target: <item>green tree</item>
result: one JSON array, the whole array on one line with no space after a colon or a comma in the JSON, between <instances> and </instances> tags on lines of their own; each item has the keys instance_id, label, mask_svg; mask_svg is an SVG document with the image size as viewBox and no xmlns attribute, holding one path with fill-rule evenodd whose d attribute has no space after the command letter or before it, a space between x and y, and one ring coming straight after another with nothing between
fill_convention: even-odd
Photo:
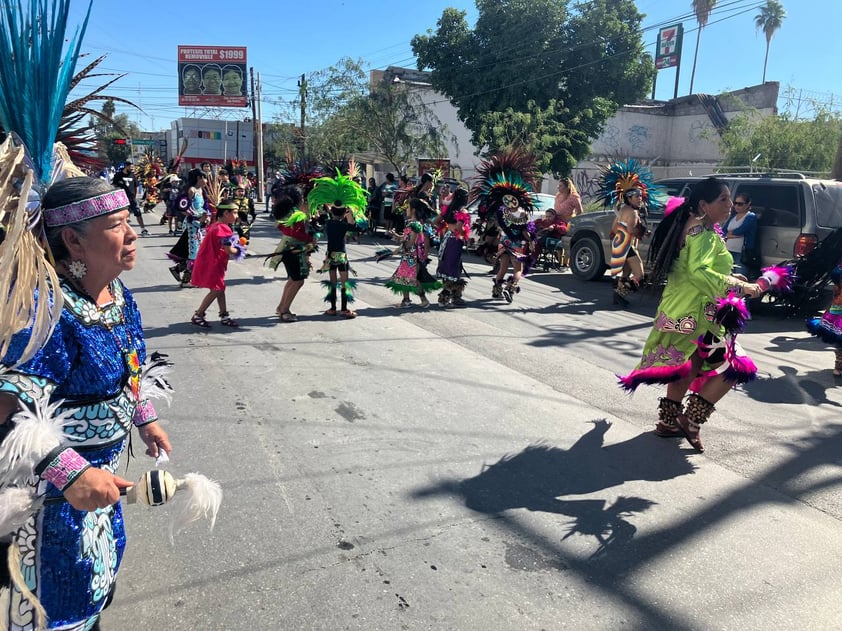
<instances>
[{"instance_id":1,"label":"green tree","mask_svg":"<svg viewBox=\"0 0 842 631\"><path fill-rule=\"evenodd\" d=\"M277 169L285 162L294 160L296 148L300 144L299 139L298 128L290 123L268 123L264 135L264 163L266 168Z\"/></svg>"},{"instance_id":2,"label":"green tree","mask_svg":"<svg viewBox=\"0 0 842 631\"><path fill-rule=\"evenodd\" d=\"M323 163L341 162L350 155L365 149L347 122L347 114L343 111L348 104L365 95L368 89L367 75L361 59L354 60L346 56L333 66L313 72L307 75L296 97L283 103L287 114L281 116L278 122L294 122L297 126L297 144L305 149L306 157L310 160ZM304 125L302 130L301 119L302 101L304 105Z\"/></svg>"},{"instance_id":3,"label":"green tree","mask_svg":"<svg viewBox=\"0 0 842 631\"><path fill-rule=\"evenodd\" d=\"M697 31L697 39L695 49L689 89L689 93L693 95L693 89L699 46L702 31L707 24L710 16L717 3L717 0L692 0L692 8L697 20L699 27Z\"/></svg>"},{"instance_id":4,"label":"green tree","mask_svg":"<svg viewBox=\"0 0 842 631\"><path fill-rule=\"evenodd\" d=\"M640 32L641 16L632 0L600 0L568 6L569 2L556 0L477 0L478 18L473 30L466 24L466 12L451 8L445 9L437 23L437 31L415 36L411 42L420 69L430 69L433 88L449 97L461 119L471 131L474 145L492 150L504 147L514 137L539 156L539 168L567 174L574 164L588 153L589 147L585 139L598 137L607 119L622 105L644 98L654 78L654 64L644 50Z\"/></svg>"},{"instance_id":5,"label":"green tree","mask_svg":"<svg viewBox=\"0 0 842 631\"><path fill-rule=\"evenodd\" d=\"M767 0L766 4L760 8L760 12L755 18L755 25L758 31L763 31L766 41L766 48L764 60L762 83L765 83L769 51L771 40L775 33L781 28L783 20L786 16L786 12L782 4L777 0Z\"/></svg>"},{"instance_id":6,"label":"green tree","mask_svg":"<svg viewBox=\"0 0 842 631\"><path fill-rule=\"evenodd\" d=\"M832 171L842 128L842 117L818 106L815 118L807 120L799 120L788 112L777 116L760 117L754 112L748 111L732 119L728 128L720 137L720 145L725 155L724 159L727 165L754 165L763 170L773 171L777 170L798 171L826 175ZM753 158L759 154L759 158L753 163Z\"/></svg>"},{"instance_id":7,"label":"green tree","mask_svg":"<svg viewBox=\"0 0 842 631\"><path fill-rule=\"evenodd\" d=\"M300 113L302 98L305 104L305 127L306 153L309 160L326 164L338 164L361 152L374 150L398 170L419 156L440 157L445 153L444 140L447 136L447 129L422 100L417 90L405 84L381 83L370 85L362 60L353 60L346 57L333 66L310 74L305 79L306 92L299 92L298 96L287 103L285 119L291 121L296 130L295 143L300 147Z\"/></svg>"},{"instance_id":8,"label":"green tree","mask_svg":"<svg viewBox=\"0 0 842 631\"><path fill-rule=\"evenodd\" d=\"M129 119L128 115L123 113L110 116L111 123L103 122L105 127L103 135L99 137L101 150L105 155L108 164L116 165L128 159L130 155L131 148L128 144L124 145L118 145L114 143L114 139L119 138L133 138L140 137L142 130L134 123Z\"/></svg>"},{"instance_id":9,"label":"green tree","mask_svg":"<svg viewBox=\"0 0 842 631\"><path fill-rule=\"evenodd\" d=\"M357 130L360 139L364 140L369 148L377 152L399 172L408 164L420 157L433 158L447 158L446 140L452 138L447 128L423 100L418 88L405 84L384 81L372 86L370 93L352 103L349 108L350 119Z\"/></svg>"}]
</instances>

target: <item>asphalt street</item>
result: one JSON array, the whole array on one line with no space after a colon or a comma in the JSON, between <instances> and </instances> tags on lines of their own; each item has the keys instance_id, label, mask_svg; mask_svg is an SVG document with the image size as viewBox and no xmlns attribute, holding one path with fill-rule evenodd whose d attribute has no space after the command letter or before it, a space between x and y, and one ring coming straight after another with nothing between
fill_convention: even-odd
<instances>
[{"instance_id":1,"label":"asphalt street","mask_svg":"<svg viewBox=\"0 0 842 631\"><path fill-rule=\"evenodd\" d=\"M373 254L386 240L365 238L347 248L359 283L354 321L327 317L318 274L308 280L293 306L300 322L282 324L274 314L285 276L262 265L279 238L267 214L258 215L248 259L229 265L227 303L240 328L220 327L212 306L209 331L188 323L205 291L178 288L167 271L166 251L176 241L155 224L140 242L138 266L123 277L140 305L149 350L165 352L173 362L174 402L159 409L174 446L170 468L176 478L194 470L220 481L225 495L215 530L197 522L168 541L168 528L179 501L158 508L125 507L129 543L115 601L102 618L105 629L235 630L272 629L490 629L665 630L842 629L842 422L842 382L832 378L833 351L806 335L801 321L767 312L755 317L741 341L760 367L761 379L726 396L703 431L707 452L697 455L685 442L651 435L661 388L643 387L630 398L616 386L615 374L629 371L637 362L654 313L654 299L637 295L630 311L611 307L609 283L582 283L569 273L537 273L525 280L512 305L491 299L488 266L469 256L465 309L403 309L383 285L398 261L373 262ZM136 441L129 480L153 466Z\"/></svg>"}]
</instances>

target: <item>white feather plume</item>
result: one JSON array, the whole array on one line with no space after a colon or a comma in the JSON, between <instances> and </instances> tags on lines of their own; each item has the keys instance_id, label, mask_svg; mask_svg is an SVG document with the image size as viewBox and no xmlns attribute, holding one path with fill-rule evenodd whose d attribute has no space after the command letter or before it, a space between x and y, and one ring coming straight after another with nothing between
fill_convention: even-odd
<instances>
[{"instance_id":1,"label":"white feather plume","mask_svg":"<svg viewBox=\"0 0 842 631\"><path fill-rule=\"evenodd\" d=\"M31 487L8 487L0 491L0 537L16 531L24 525L29 517L40 508L41 500Z\"/></svg>"},{"instance_id":2,"label":"white feather plume","mask_svg":"<svg viewBox=\"0 0 842 631\"><path fill-rule=\"evenodd\" d=\"M48 455L50 451L61 445L64 439L64 426L72 417L72 412L58 412L63 401L50 403L47 394L35 401L34 408L25 406L13 416L12 420L15 426L8 434L0 446L0 483L7 484L20 483L33 477L36 465Z\"/></svg>"},{"instance_id":3,"label":"white feather plume","mask_svg":"<svg viewBox=\"0 0 842 631\"><path fill-rule=\"evenodd\" d=\"M170 372L169 365L166 361L147 358L143 365L139 387L140 387L140 399L158 399L166 401L167 405L171 404L173 389L164 377Z\"/></svg>"},{"instance_id":4,"label":"white feather plume","mask_svg":"<svg viewBox=\"0 0 842 631\"><path fill-rule=\"evenodd\" d=\"M184 492L184 497L182 501L183 507L175 517L170 529L170 540L173 544L173 535L188 524L203 518L210 519L210 529L213 529L222 498L222 490L220 484L203 475L196 473L189 473L182 479L177 480L177 489Z\"/></svg>"}]
</instances>

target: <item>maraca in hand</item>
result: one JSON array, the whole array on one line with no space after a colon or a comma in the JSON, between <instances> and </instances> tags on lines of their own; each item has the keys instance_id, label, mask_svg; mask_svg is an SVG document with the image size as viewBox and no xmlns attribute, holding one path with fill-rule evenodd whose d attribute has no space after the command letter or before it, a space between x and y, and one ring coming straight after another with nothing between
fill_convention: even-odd
<instances>
[{"instance_id":1,"label":"maraca in hand","mask_svg":"<svg viewBox=\"0 0 842 631\"><path fill-rule=\"evenodd\" d=\"M210 520L213 529L222 497L221 485L203 475L195 473L188 474L182 479L175 479L169 472L156 469L144 473L136 485L125 490L124 494L128 504L141 503L150 506L157 506L170 502L179 490L184 492L184 507L179 515L175 518L171 532L176 531L186 524L204 517Z\"/></svg>"}]
</instances>

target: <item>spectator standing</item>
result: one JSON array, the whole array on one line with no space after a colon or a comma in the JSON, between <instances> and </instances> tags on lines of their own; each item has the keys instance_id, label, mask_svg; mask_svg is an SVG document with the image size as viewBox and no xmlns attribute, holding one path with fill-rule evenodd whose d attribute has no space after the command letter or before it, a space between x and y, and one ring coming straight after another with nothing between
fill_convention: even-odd
<instances>
[{"instance_id":1,"label":"spectator standing","mask_svg":"<svg viewBox=\"0 0 842 631\"><path fill-rule=\"evenodd\" d=\"M394 195L398 188L394 175L391 173L387 173L385 182L380 187L381 204L384 226L387 232L391 232L394 227L394 209L393 207Z\"/></svg>"},{"instance_id":2,"label":"spectator standing","mask_svg":"<svg viewBox=\"0 0 842 631\"><path fill-rule=\"evenodd\" d=\"M568 176L560 180L558 186L558 191L555 197L554 204L554 209L558 220L566 224L574 217L583 213L581 201L581 197L572 181ZM569 266L569 253L562 251L560 253L560 258L559 262L561 266L565 267Z\"/></svg>"},{"instance_id":3,"label":"spectator standing","mask_svg":"<svg viewBox=\"0 0 842 631\"><path fill-rule=\"evenodd\" d=\"M369 229L373 235L376 231L376 227L380 223L381 219L380 215L382 200L380 195L381 191L376 182L375 178L372 177L368 179L368 185L367 189L369 194L367 209L369 224Z\"/></svg>"},{"instance_id":4,"label":"spectator standing","mask_svg":"<svg viewBox=\"0 0 842 631\"><path fill-rule=\"evenodd\" d=\"M751 199L746 193L739 193L735 198L733 205L734 212L725 223L722 228L725 235L726 245L734 260L734 273L744 276L748 279L759 275L760 262L756 246L757 218L751 209Z\"/></svg>"}]
</instances>

